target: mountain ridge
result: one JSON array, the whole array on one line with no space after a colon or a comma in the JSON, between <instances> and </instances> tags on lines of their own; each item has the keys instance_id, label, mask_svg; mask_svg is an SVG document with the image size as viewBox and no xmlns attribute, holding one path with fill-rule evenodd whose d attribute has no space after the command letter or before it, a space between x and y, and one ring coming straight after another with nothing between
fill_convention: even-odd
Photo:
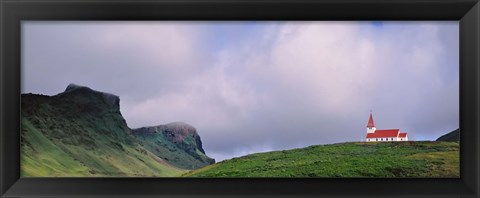
<instances>
[{"instance_id":1,"label":"mountain ridge","mask_svg":"<svg viewBox=\"0 0 480 198\"><path fill-rule=\"evenodd\" d=\"M142 142L138 141L127 124L120 111L120 98L113 94L97 91L87 87L74 84L69 84L64 92L50 96L30 93L21 95L21 105L22 125L21 142L22 146L21 164L22 176L153 176L175 176L185 171L185 169L171 164L154 150L150 150L142 145ZM181 151L181 147L172 143L171 147L178 147L176 152L183 152L181 156L187 156L188 152ZM203 166L203 163L195 163L191 167ZM188 160L184 163L195 162L194 160ZM204 159L208 158L203 151ZM198 146L203 150L200 143Z\"/></svg>"}]
</instances>

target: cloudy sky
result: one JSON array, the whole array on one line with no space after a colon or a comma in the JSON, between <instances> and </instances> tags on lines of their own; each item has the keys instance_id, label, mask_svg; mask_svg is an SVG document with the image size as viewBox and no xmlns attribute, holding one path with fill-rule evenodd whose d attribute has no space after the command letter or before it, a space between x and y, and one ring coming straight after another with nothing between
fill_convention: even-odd
<instances>
[{"instance_id":1,"label":"cloudy sky","mask_svg":"<svg viewBox=\"0 0 480 198\"><path fill-rule=\"evenodd\" d=\"M163 124L175 121L182 121L193 125L201 136L207 155L221 160L250 153L301 147L310 145L363 140L369 115L371 109L378 129L398 128L409 133L409 138L415 140L432 140L459 127L459 32L458 22L216 22L40 22L22 22L22 93L34 93L54 95L63 91L70 82L120 96L122 113L131 128Z\"/></svg>"}]
</instances>

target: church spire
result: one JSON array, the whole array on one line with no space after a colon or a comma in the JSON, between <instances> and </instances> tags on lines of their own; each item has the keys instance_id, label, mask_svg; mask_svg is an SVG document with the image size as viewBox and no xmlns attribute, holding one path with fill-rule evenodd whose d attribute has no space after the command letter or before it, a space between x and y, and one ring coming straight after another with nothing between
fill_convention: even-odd
<instances>
[{"instance_id":1,"label":"church spire","mask_svg":"<svg viewBox=\"0 0 480 198\"><path fill-rule=\"evenodd\" d=\"M368 122L367 127L370 128L375 127L372 115L372 113L370 113L369 121Z\"/></svg>"}]
</instances>

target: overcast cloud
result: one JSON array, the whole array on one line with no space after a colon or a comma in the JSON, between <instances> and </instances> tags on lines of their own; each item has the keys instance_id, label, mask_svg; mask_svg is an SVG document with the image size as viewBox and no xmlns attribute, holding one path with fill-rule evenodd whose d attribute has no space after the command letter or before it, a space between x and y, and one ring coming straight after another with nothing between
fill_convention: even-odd
<instances>
[{"instance_id":1,"label":"overcast cloud","mask_svg":"<svg viewBox=\"0 0 480 198\"><path fill-rule=\"evenodd\" d=\"M131 128L163 124L175 121L183 121L196 127L208 156L221 160L250 153L348 141L360 141L365 134L369 114L371 109L378 129L396 128L409 133L410 138L416 140L432 140L459 127L459 22L202 22L22 22L22 92L54 95L63 91L69 83L75 83L120 96L122 113Z\"/></svg>"}]
</instances>

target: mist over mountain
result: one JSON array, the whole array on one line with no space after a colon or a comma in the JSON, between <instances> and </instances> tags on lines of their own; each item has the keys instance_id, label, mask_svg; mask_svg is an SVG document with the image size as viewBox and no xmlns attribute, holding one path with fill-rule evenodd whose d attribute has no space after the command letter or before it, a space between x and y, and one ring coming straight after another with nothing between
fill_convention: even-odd
<instances>
[{"instance_id":1,"label":"mist over mountain","mask_svg":"<svg viewBox=\"0 0 480 198\"><path fill-rule=\"evenodd\" d=\"M214 163L214 160L205 155L199 135L194 128L186 124L175 123L164 125L159 125L164 135L150 135L133 132L127 125L120 111L120 98L112 94L96 91L90 88L73 84L69 84L65 91L53 96L34 94L21 94L21 101L22 130L21 137L21 162L22 176L177 176L187 169L200 167Z\"/></svg>"}]
</instances>

